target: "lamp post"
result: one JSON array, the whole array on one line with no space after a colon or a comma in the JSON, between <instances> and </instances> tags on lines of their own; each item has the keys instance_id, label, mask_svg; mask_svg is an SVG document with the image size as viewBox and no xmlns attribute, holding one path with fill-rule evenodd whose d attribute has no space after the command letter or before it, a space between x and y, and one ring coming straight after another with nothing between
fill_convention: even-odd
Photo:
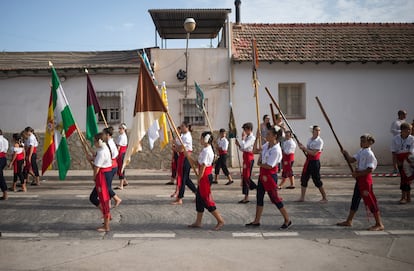
<instances>
[{"instance_id":1,"label":"lamp post","mask_svg":"<svg viewBox=\"0 0 414 271\"><path fill-rule=\"evenodd\" d=\"M195 22L194 18L186 18L184 22L184 28L187 34L186 37L186 49L185 53L186 65L185 87L185 94L184 98L187 98L188 92L188 45L190 34L190 33L194 31L196 26L196 22Z\"/></svg>"}]
</instances>

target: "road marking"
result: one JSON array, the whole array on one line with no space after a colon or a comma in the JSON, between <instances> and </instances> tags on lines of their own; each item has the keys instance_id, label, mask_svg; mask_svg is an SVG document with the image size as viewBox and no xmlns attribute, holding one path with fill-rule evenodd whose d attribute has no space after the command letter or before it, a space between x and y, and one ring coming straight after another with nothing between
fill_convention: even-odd
<instances>
[{"instance_id":1,"label":"road marking","mask_svg":"<svg viewBox=\"0 0 414 271\"><path fill-rule=\"evenodd\" d=\"M74 197L81 198L89 198L90 195L77 195Z\"/></svg>"},{"instance_id":2,"label":"road marking","mask_svg":"<svg viewBox=\"0 0 414 271\"><path fill-rule=\"evenodd\" d=\"M113 236L113 238L175 238L177 234L173 233L115 233Z\"/></svg>"},{"instance_id":3,"label":"road marking","mask_svg":"<svg viewBox=\"0 0 414 271\"><path fill-rule=\"evenodd\" d=\"M156 195L157 198L171 198L171 196L169 195Z\"/></svg>"},{"instance_id":4,"label":"road marking","mask_svg":"<svg viewBox=\"0 0 414 271\"><path fill-rule=\"evenodd\" d=\"M0 235L1 237L10 238L34 238L38 237L49 238L55 238L60 236L60 234L58 233L41 233L15 232L2 232Z\"/></svg>"},{"instance_id":5,"label":"road marking","mask_svg":"<svg viewBox=\"0 0 414 271\"><path fill-rule=\"evenodd\" d=\"M38 195L24 194L22 193L12 194L8 193L8 197L11 198L37 198L40 196Z\"/></svg>"},{"instance_id":6,"label":"road marking","mask_svg":"<svg viewBox=\"0 0 414 271\"><path fill-rule=\"evenodd\" d=\"M414 230L391 230L386 232L390 232L388 233L395 235L410 235L414 234Z\"/></svg>"},{"instance_id":7,"label":"road marking","mask_svg":"<svg viewBox=\"0 0 414 271\"><path fill-rule=\"evenodd\" d=\"M262 233L256 233L252 232L246 233L241 232L237 233L232 233L232 236L235 238L248 237L252 237L256 238L263 237Z\"/></svg>"},{"instance_id":8,"label":"road marking","mask_svg":"<svg viewBox=\"0 0 414 271\"><path fill-rule=\"evenodd\" d=\"M263 233L263 236L266 237L286 237L295 236L299 236L299 233L297 232L266 232L268 233Z\"/></svg>"},{"instance_id":9,"label":"road marking","mask_svg":"<svg viewBox=\"0 0 414 271\"><path fill-rule=\"evenodd\" d=\"M369 236L382 235L386 235L390 234L388 232L380 231L354 231L355 234L362 236Z\"/></svg>"}]
</instances>

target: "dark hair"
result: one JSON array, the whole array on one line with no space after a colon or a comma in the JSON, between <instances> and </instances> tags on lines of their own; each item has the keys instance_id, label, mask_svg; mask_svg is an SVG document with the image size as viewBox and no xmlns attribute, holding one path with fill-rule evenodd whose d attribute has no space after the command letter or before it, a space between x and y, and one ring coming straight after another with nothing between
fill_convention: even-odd
<instances>
[{"instance_id":1,"label":"dark hair","mask_svg":"<svg viewBox=\"0 0 414 271\"><path fill-rule=\"evenodd\" d=\"M375 140L373 136L369 134L365 134L361 136L360 139L365 139L372 144L376 143L375 142Z\"/></svg>"},{"instance_id":2,"label":"dark hair","mask_svg":"<svg viewBox=\"0 0 414 271\"><path fill-rule=\"evenodd\" d=\"M320 129L321 128L317 125L314 125L312 128L312 130L314 130L318 128Z\"/></svg>"},{"instance_id":3,"label":"dark hair","mask_svg":"<svg viewBox=\"0 0 414 271\"><path fill-rule=\"evenodd\" d=\"M283 134L283 130L279 128L280 129L276 130L276 127L273 126L269 128L268 131L272 133L272 134L276 136L277 140L279 140L280 136L281 138Z\"/></svg>"},{"instance_id":4,"label":"dark hair","mask_svg":"<svg viewBox=\"0 0 414 271\"><path fill-rule=\"evenodd\" d=\"M23 145L23 139L21 135L21 133L13 133L12 137L15 141L17 143L20 145Z\"/></svg>"},{"instance_id":5,"label":"dark hair","mask_svg":"<svg viewBox=\"0 0 414 271\"><path fill-rule=\"evenodd\" d=\"M3 133L1 129L0 130L0 135L3 135Z\"/></svg>"},{"instance_id":6,"label":"dark hair","mask_svg":"<svg viewBox=\"0 0 414 271\"><path fill-rule=\"evenodd\" d=\"M266 114L264 115L263 116L263 121L266 121L264 120L270 116Z\"/></svg>"},{"instance_id":7,"label":"dark hair","mask_svg":"<svg viewBox=\"0 0 414 271\"><path fill-rule=\"evenodd\" d=\"M210 136L207 143L212 144L213 140L213 136L211 132L210 131L206 131L202 133L201 136L203 139L204 141L204 139L207 135L211 135Z\"/></svg>"},{"instance_id":8,"label":"dark hair","mask_svg":"<svg viewBox=\"0 0 414 271\"><path fill-rule=\"evenodd\" d=\"M254 130L253 129L253 124L250 122L246 122L248 123L244 123L242 127L244 129Z\"/></svg>"},{"instance_id":9,"label":"dark hair","mask_svg":"<svg viewBox=\"0 0 414 271\"><path fill-rule=\"evenodd\" d=\"M412 128L411 124L407 123L402 123L400 126L400 130L407 130Z\"/></svg>"},{"instance_id":10,"label":"dark hair","mask_svg":"<svg viewBox=\"0 0 414 271\"><path fill-rule=\"evenodd\" d=\"M97 141L102 140L104 143L105 141L105 143L108 148L112 158L112 152L108 142L104 140L104 132L100 132L94 136L95 141ZM104 130L107 129L106 127Z\"/></svg>"},{"instance_id":11,"label":"dark hair","mask_svg":"<svg viewBox=\"0 0 414 271\"><path fill-rule=\"evenodd\" d=\"M219 133L223 133L227 131L223 128L222 127L219 131ZM0 129L0 131L1 131L1 130Z\"/></svg>"},{"instance_id":12,"label":"dark hair","mask_svg":"<svg viewBox=\"0 0 414 271\"><path fill-rule=\"evenodd\" d=\"M34 129L31 127L26 127L24 130L24 132L29 132L34 133Z\"/></svg>"},{"instance_id":13,"label":"dark hair","mask_svg":"<svg viewBox=\"0 0 414 271\"><path fill-rule=\"evenodd\" d=\"M108 127L103 129L103 133L108 134L106 135L112 136L113 134L114 128L111 126Z\"/></svg>"},{"instance_id":14,"label":"dark hair","mask_svg":"<svg viewBox=\"0 0 414 271\"><path fill-rule=\"evenodd\" d=\"M405 110L399 110L398 112L398 116L406 115L407 114Z\"/></svg>"},{"instance_id":15,"label":"dark hair","mask_svg":"<svg viewBox=\"0 0 414 271\"><path fill-rule=\"evenodd\" d=\"M192 132L191 124L187 121L183 121L182 124L183 125L188 128L189 131Z\"/></svg>"}]
</instances>

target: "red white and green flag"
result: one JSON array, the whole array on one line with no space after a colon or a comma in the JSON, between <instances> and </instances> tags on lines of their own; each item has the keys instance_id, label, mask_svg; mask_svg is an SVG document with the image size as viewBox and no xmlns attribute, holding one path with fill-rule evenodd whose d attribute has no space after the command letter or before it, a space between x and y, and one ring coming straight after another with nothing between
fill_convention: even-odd
<instances>
[{"instance_id":1,"label":"red white and green flag","mask_svg":"<svg viewBox=\"0 0 414 271\"><path fill-rule=\"evenodd\" d=\"M51 97L49 105L47 129L46 133L53 134L53 140L45 141L44 149L46 150L43 157L42 171L44 172L49 168L53 161L53 156L55 156L59 173L59 179L64 180L70 167L70 156L67 142L67 138L71 136L76 129L75 121L66 97L60 82L56 71L52 65L51 69L52 75ZM54 116L51 116L52 112Z\"/></svg>"},{"instance_id":2,"label":"red white and green flag","mask_svg":"<svg viewBox=\"0 0 414 271\"><path fill-rule=\"evenodd\" d=\"M101 110L92 82L88 74L87 75L87 97L86 120L86 137L91 143L92 146L94 141L94 136L99 133L99 130L97 120L97 114L99 114Z\"/></svg>"}]
</instances>

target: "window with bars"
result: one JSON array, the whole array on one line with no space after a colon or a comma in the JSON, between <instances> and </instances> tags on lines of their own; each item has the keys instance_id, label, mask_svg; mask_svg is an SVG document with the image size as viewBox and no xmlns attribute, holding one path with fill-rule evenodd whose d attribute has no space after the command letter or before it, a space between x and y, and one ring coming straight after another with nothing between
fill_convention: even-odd
<instances>
[{"instance_id":1,"label":"window with bars","mask_svg":"<svg viewBox=\"0 0 414 271\"><path fill-rule=\"evenodd\" d=\"M183 117L183 121L188 121L191 125L202 126L206 125L206 122L204 113L199 111L196 105L196 99L180 99L181 109L181 113ZM207 111L207 99L204 99L204 103L206 111Z\"/></svg>"},{"instance_id":2,"label":"window with bars","mask_svg":"<svg viewBox=\"0 0 414 271\"><path fill-rule=\"evenodd\" d=\"M114 91L112 92L96 92L97 97L101 108L108 124L116 124L122 122L122 91ZM104 122L102 115L98 113L98 122L103 124Z\"/></svg>"},{"instance_id":3,"label":"window with bars","mask_svg":"<svg viewBox=\"0 0 414 271\"><path fill-rule=\"evenodd\" d=\"M278 86L279 100L280 106L282 110L286 117L299 119L302 118L306 118L306 100L305 83L280 83Z\"/></svg>"}]
</instances>

